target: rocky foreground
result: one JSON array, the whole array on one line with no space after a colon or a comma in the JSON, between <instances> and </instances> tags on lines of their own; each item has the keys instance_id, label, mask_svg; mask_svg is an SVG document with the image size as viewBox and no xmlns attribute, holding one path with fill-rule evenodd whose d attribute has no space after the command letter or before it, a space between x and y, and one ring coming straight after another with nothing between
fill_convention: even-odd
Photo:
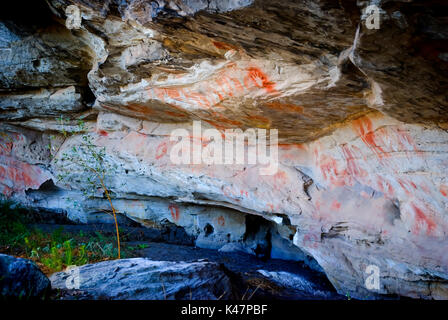
<instances>
[{"instance_id":1,"label":"rocky foreground","mask_svg":"<svg viewBox=\"0 0 448 320\"><path fill-rule=\"evenodd\" d=\"M76 222L110 222L110 205L101 188L92 189L82 161L92 161L83 145L87 142L100 149L107 169L103 178L118 213L147 226L177 225L193 238L197 246L216 250L234 243L251 253L261 247L269 257L303 261L317 270L323 270L338 292L360 298L382 298L391 295L430 299L448 299L448 80L448 30L446 1L375 1L380 7L380 29L366 28L365 1L279 1L245 0L238 1L136 0L118 1L52 0L27 2L15 1L14 8L0 12L0 193L25 205L66 215ZM190 129L194 120L200 120L204 129L278 129L278 169L274 175L260 175L261 164L234 165L174 164L170 161L171 133L174 129ZM380 271L380 286L372 291L365 284L369 265ZM116 268L128 268L129 261L119 262ZM209 139L191 143L206 146Z\"/></svg>"}]
</instances>

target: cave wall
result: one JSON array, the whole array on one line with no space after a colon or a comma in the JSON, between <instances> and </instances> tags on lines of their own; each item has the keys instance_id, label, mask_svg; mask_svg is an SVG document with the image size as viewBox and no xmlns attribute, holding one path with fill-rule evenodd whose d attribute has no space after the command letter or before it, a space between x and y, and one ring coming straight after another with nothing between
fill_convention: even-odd
<instances>
[{"instance_id":1,"label":"cave wall","mask_svg":"<svg viewBox=\"0 0 448 320\"><path fill-rule=\"evenodd\" d=\"M194 235L199 246L218 249L229 243L240 243L242 250L252 251L260 239L248 236L247 217L257 216L271 226L271 256L305 261L316 268L322 268L339 293L366 299L390 295L441 299L448 298L448 180L447 17L444 1L381 1L381 27L377 31L366 28L362 8L367 3L326 1L121 1L51 0L29 7L46 19L24 19L18 7L1 17L0 166L0 193L30 206L65 213L73 220L88 222L104 219L108 204L100 189L87 196L80 191L88 187L84 168L65 156L83 144L86 134L97 147L104 148L104 159L111 169L104 177L118 212L147 226L170 221ZM274 175L260 175L260 165L174 165L170 159L170 133L177 128L191 128L193 121L201 121L203 128L279 129L278 169ZM366 289L366 266L377 265L381 273L380 290Z\"/></svg>"}]
</instances>

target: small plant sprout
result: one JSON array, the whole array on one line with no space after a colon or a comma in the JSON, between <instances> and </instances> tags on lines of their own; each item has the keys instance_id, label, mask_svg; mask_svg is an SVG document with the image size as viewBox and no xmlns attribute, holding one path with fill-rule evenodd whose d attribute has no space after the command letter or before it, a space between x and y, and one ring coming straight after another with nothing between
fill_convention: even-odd
<instances>
[{"instance_id":1,"label":"small plant sprout","mask_svg":"<svg viewBox=\"0 0 448 320\"><path fill-rule=\"evenodd\" d=\"M63 153L60 159L64 164L62 168L65 172L58 175L58 179L69 184L81 181L76 179L70 174L70 166L67 166L67 162L74 164L82 168L85 174L83 177L87 183L85 187L82 183L82 193L86 196L90 193L92 197L101 189L103 194L109 202L114 220L115 225L118 251L118 259L121 259L120 242L120 234L117 219L117 214L111 198L110 192L106 185L106 175L111 173L114 168L107 163L105 159L106 154L105 149L95 145L91 136L89 133L85 133L86 127L82 120L78 120L78 133L82 133L81 139L82 143L78 146L74 146L68 151ZM63 127L62 132L63 136L68 136L68 132ZM64 120L61 118L59 123L64 124Z\"/></svg>"}]
</instances>

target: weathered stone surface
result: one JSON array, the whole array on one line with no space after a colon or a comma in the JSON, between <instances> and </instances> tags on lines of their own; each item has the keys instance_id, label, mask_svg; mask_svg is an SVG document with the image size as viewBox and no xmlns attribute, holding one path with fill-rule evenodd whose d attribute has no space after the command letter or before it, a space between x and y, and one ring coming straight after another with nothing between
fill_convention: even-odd
<instances>
[{"instance_id":1,"label":"weathered stone surface","mask_svg":"<svg viewBox=\"0 0 448 320\"><path fill-rule=\"evenodd\" d=\"M33 262L27 259L17 258L11 256L0 254L0 297L7 298L24 299L22 300L41 298L48 294L51 287L49 280Z\"/></svg>"},{"instance_id":2,"label":"weathered stone surface","mask_svg":"<svg viewBox=\"0 0 448 320\"><path fill-rule=\"evenodd\" d=\"M47 146L49 140L48 135L42 135L33 131L24 130L23 128L15 128L11 126L5 126L1 125L2 131L0 138L0 187L2 194L9 197L14 194L18 196L24 195L25 190L39 188L42 184L54 176L43 166L50 163L50 153Z\"/></svg>"},{"instance_id":3,"label":"weathered stone surface","mask_svg":"<svg viewBox=\"0 0 448 320\"><path fill-rule=\"evenodd\" d=\"M1 119L12 120L26 119L32 117L52 116L56 117L65 114L75 113L83 110L84 106L81 100L81 94L77 93L75 87L73 86L55 90L50 90L28 91L23 94L0 94L0 115Z\"/></svg>"},{"instance_id":4,"label":"weathered stone surface","mask_svg":"<svg viewBox=\"0 0 448 320\"><path fill-rule=\"evenodd\" d=\"M97 146L105 148L105 161L116 169L105 177L118 212L144 224L176 223L196 238L197 245L217 249L234 242L251 253L259 244L273 256L306 261L322 268L340 293L362 298L374 298L384 294L437 299L448 298L448 215L448 129L446 4L438 0L425 5L420 1L377 1L382 10L380 30L367 30L362 2L316 0L297 3L293 1L112 1L105 3L83 0L50 0L49 5L55 18L52 28L23 36L10 24L1 24L2 46L25 56L22 46L44 42L47 46L33 56L23 57L28 83L6 64L1 66L9 76L0 106L12 106L0 115L8 124L1 124L0 185L2 193L33 206L68 212L72 219L87 222L88 214L108 209L100 189L89 199L81 193L87 183L84 170L74 162L62 161L63 155L80 146L84 140L76 127L76 118L85 119L87 132ZM170 133L177 128L191 129L192 120L202 120L203 128L262 128L279 130L279 168L274 176L261 176L258 165L174 165L170 160ZM29 61L47 51L53 52L48 68L61 71L42 74L29 67ZM71 88L58 107L30 91L24 96L22 90L33 90L50 93ZM66 7L76 5L82 18L80 28L65 30ZM368 290L365 285L368 265L378 266L381 276L379 290ZM56 56L69 63L79 56L74 73L85 77L78 81L67 75L67 67L53 60ZM89 108L93 99L88 97L87 82L95 97L92 110L79 115L82 108ZM70 115L71 120L62 125L55 119L54 114ZM55 188L38 188L51 178ZM262 218L254 230L253 216ZM57 180L59 173L67 176L67 182ZM62 129L73 134L66 137L61 134ZM53 45L61 37L68 41Z\"/></svg>"},{"instance_id":5,"label":"weathered stone surface","mask_svg":"<svg viewBox=\"0 0 448 320\"><path fill-rule=\"evenodd\" d=\"M289 288L300 291L307 292L313 294L316 299L325 299L332 298L335 296L331 292L320 290L315 284L301 276L289 272L281 271L277 272L260 269L258 272L265 277L283 287Z\"/></svg>"},{"instance_id":6,"label":"weathered stone surface","mask_svg":"<svg viewBox=\"0 0 448 320\"><path fill-rule=\"evenodd\" d=\"M105 146L111 162L118 164L118 169L108 182L113 191L160 197L175 195L179 201L232 207L243 211L262 214L268 219L282 224L283 220L280 214L287 214L293 226L298 227L294 242L318 261L337 287L346 288L353 285L344 282L353 280L353 270L359 270L357 287L363 288L366 265L377 264L387 277L401 284L398 289L384 281L383 293L397 292L413 296L412 288L420 282L445 282L442 275L446 273L447 223L446 218L447 198L445 194L448 134L436 127L407 125L376 113L353 121L345 127L336 130L332 135L307 144L282 146L279 155L281 166L275 176L260 176L257 166L227 167L202 165L176 166L169 162L169 147L150 147L168 145L167 137L118 131L95 135L96 145ZM191 217L191 210L167 205L156 211L159 216L165 215L174 222ZM131 216L154 220L153 209L142 208L140 216L134 207L126 213ZM78 168L62 162L61 166L75 176L82 175ZM220 223L200 214L197 218L218 228ZM410 245L415 245L424 261L417 259ZM69 150L78 138L74 137L62 147ZM409 268L421 276L408 279ZM304 175L313 181L304 189ZM232 226L232 235L236 237L238 228Z\"/></svg>"},{"instance_id":7,"label":"weathered stone surface","mask_svg":"<svg viewBox=\"0 0 448 320\"><path fill-rule=\"evenodd\" d=\"M184 262L154 261L143 258L133 258L96 263L79 267L79 290L87 292L92 299L135 300L169 300L176 299L213 300L221 298L226 299L232 297L232 286L228 277L220 268L218 264L209 262ZM60 289L67 289L67 282L72 280L68 277L73 277L73 273L65 272L54 273L50 278L53 288ZM70 285L69 289L74 289Z\"/></svg>"}]
</instances>

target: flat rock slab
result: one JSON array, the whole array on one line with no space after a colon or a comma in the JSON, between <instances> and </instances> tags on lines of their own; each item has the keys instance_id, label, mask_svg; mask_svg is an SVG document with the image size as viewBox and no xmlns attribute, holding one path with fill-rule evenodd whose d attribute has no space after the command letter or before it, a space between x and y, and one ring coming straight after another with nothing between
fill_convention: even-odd
<instances>
[{"instance_id":1,"label":"flat rock slab","mask_svg":"<svg viewBox=\"0 0 448 320\"><path fill-rule=\"evenodd\" d=\"M85 293L84 297L91 299L134 300L178 300L187 299L202 300L227 299L232 298L232 288L230 280L219 264L208 262L183 262L155 261L144 258L127 259L108 261L85 265L68 272L60 272L53 274L50 278L53 289L77 289Z\"/></svg>"},{"instance_id":2,"label":"flat rock slab","mask_svg":"<svg viewBox=\"0 0 448 320\"><path fill-rule=\"evenodd\" d=\"M147 248L139 250L138 254L146 258L170 261L196 261L202 259L222 265L234 275L232 282L236 288L237 300L251 296L251 300L288 300L345 299L344 295L339 295L324 274L315 271L300 262L275 259L264 261L244 252L220 252L216 250L163 243L146 242ZM141 243L131 243L136 246Z\"/></svg>"},{"instance_id":3,"label":"flat rock slab","mask_svg":"<svg viewBox=\"0 0 448 320\"><path fill-rule=\"evenodd\" d=\"M50 291L50 281L32 261L3 254L0 254L0 297L16 299L34 299L43 297Z\"/></svg>"}]
</instances>

